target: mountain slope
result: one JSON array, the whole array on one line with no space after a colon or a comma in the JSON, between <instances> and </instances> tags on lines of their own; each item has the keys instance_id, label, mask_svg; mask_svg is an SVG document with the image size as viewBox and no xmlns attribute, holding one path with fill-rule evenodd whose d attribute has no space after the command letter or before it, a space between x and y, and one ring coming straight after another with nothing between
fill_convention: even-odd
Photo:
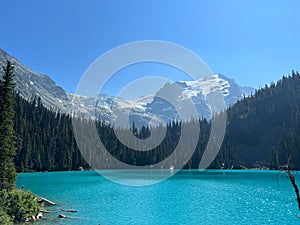
<instances>
[{"instance_id":1,"label":"mountain slope","mask_svg":"<svg viewBox=\"0 0 300 225\"><path fill-rule=\"evenodd\" d=\"M185 100L192 100L197 110L200 117L211 118L211 112L208 104L207 97L213 90L219 90L223 94L226 106L232 105L244 95L248 95L255 90L249 87L241 87L233 80L228 78L223 75L219 74L209 77L205 77L196 81L180 81L165 85L155 94L138 99L126 100L102 94L98 96L80 96L66 93L66 91L55 83L49 76L41 74L35 72L7 53L0 48L0 66L3 67L8 60L15 64L15 70L16 90L20 95L26 99L30 99L34 97L41 97L43 104L47 107L55 110L59 110L66 113L75 113L78 115L84 115L85 117L98 118L110 123L112 118L117 113L130 115L129 124L135 121L138 127L149 124L154 125L161 123L161 120L168 122L174 119L182 119L174 106L165 100L157 97L160 93L168 93L169 97L174 100L175 103L179 105ZM174 87L180 87L180 90L175 91ZM74 104L77 110L72 112Z\"/></svg>"},{"instance_id":2,"label":"mountain slope","mask_svg":"<svg viewBox=\"0 0 300 225\"><path fill-rule=\"evenodd\" d=\"M257 91L253 94L253 89L237 85L234 81L219 74L210 77L206 77L196 81L180 81L166 85L158 91L157 96L162 92L167 92L175 99L183 100L190 99L194 102L199 113L205 113L209 116L206 99L211 91L218 89L223 95L229 108L227 112L228 117L226 134L221 150L210 168L231 168L244 166L249 167L265 167L276 168L280 165L290 163L293 168L300 169L300 73L292 72L291 76L283 78L279 81ZM17 98L16 117L15 124L18 136L18 166L20 170L26 169L33 170L50 170L75 169L83 165L87 166L81 156L74 139L72 131L71 117L63 114L57 114L45 109L38 103L24 103L21 98ZM28 99L35 95L40 96L48 108L71 110L72 98L78 98L81 110L87 114L95 112L94 106L96 102L96 116L104 120L110 121L113 109L124 111L131 111L132 120L138 121L142 124L149 121L154 114L165 120L173 119L176 114L172 106L153 95L129 101L105 95L94 97L79 96L68 94L47 76L35 73L5 52L1 49L0 62L3 66L6 60L11 60L15 65L17 92L22 96ZM171 150L170 146L174 146L180 130L180 123L173 122L170 128L170 134L166 143L153 155L149 154L138 159L127 154L128 150L117 141L113 131L110 126L99 126L106 132L99 132L106 135L108 130L109 135L105 137L109 148L120 158L125 158L132 163L139 163L143 164L145 159L154 158L159 161L168 155ZM209 122L203 120L204 131L199 141L198 146L193 157L185 168L197 168L200 157L203 153L209 133ZM176 93L171 90L173 85L181 87ZM145 134L140 133L141 136L147 136L147 129ZM55 164L56 160L59 164Z\"/></svg>"},{"instance_id":3,"label":"mountain slope","mask_svg":"<svg viewBox=\"0 0 300 225\"><path fill-rule=\"evenodd\" d=\"M260 167L276 168L289 162L293 169L300 169L300 73L294 73L289 77L285 77L277 83L259 90L253 95L239 101L227 110L228 117L226 134L220 152L209 168L247 168ZM81 156L72 132L72 120L70 116L53 112L34 102L28 103L16 95L16 111L15 128L17 136L18 149L16 160L19 171L34 170L64 170L77 169L81 166L89 167ZM99 130L99 136L112 155L121 161L134 165L147 165L159 162L169 156L177 145L180 137L181 123L173 121L168 127L167 134L161 144L156 148L150 151L137 151L129 149L118 140L112 127L100 122L96 123ZM204 119L200 123L201 130L197 147L190 161L186 164L185 168L198 168L202 156L210 134L210 122ZM83 152L89 151L91 145L97 142L90 133L94 122L77 119L82 122L82 133L86 141L80 148L85 148ZM148 136L153 131L146 128L134 131L136 136L142 139ZM194 131L192 121L187 124L190 134ZM96 160L98 158L92 151L90 157ZM104 165L110 167L109 161Z\"/></svg>"},{"instance_id":4,"label":"mountain slope","mask_svg":"<svg viewBox=\"0 0 300 225\"><path fill-rule=\"evenodd\" d=\"M221 74L217 74L209 77L204 77L195 81L178 81L174 83L165 85L164 87L157 92L157 96L165 96L178 104L186 100L191 100L195 106L196 110L197 110L200 117L211 118L211 112L210 107L208 101L208 97L211 93L215 91L219 91L223 95L226 107L228 107L236 102L240 99L242 99L244 95L248 96L256 90L254 88L246 87L239 86L233 79L230 79ZM159 117L163 118L168 121L174 118L180 120L181 118L174 106L173 106L162 98L155 97L152 102L146 105L146 111L152 114L158 115Z\"/></svg>"},{"instance_id":5,"label":"mountain slope","mask_svg":"<svg viewBox=\"0 0 300 225\"><path fill-rule=\"evenodd\" d=\"M290 162L293 168L300 169L300 76L298 72L292 72L291 76L283 78L275 84L274 83L269 86L259 90L252 96L244 99L238 102L228 110L228 120L227 135L223 144L223 150L234 150L241 163L249 167L271 167L276 168L280 165L284 165Z\"/></svg>"},{"instance_id":6,"label":"mountain slope","mask_svg":"<svg viewBox=\"0 0 300 225\"><path fill-rule=\"evenodd\" d=\"M45 106L49 108L59 109L65 112L69 112L70 106L70 101L68 96L64 89L55 84L55 83L49 76L37 73L33 71L15 58L11 56L2 49L0 47L0 65L1 69L8 61L14 62L15 70L16 92L26 99L30 99L36 96L40 96Z\"/></svg>"}]
</instances>

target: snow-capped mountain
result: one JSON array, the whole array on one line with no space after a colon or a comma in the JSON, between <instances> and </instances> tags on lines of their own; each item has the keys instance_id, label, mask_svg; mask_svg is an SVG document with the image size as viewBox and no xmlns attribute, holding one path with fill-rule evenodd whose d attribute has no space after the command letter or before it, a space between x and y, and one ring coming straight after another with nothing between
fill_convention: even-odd
<instances>
[{"instance_id":1,"label":"snow-capped mountain","mask_svg":"<svg viewBox=\"0 0 300 225\"><path fill-rule=\"evenodd\" d=\"M0 50L0 64L1 68L5 65L8 60L14 63L15 67L15 71L16 91L22 96L27 99L37 96L41 97L43 104L51 109L92 118L98 118L109 123L116 123L117 119L125 115L129 115L128 125L135 121L137 126L150 124L157 125L163 121L167 122L173 119L182 119L176 107L180 108L185 101L192 101L200 117L211 118L211 111L208 102L208 96L215 91L219 91L223 95L225 103L227 107L233 104L245 95L247 96L256 91L252 88L239 86L235 81L220 74L208 77L204 77L195 81L179 81L172 83L168 83L155 93L151 95L142 97L138 99L127 100L102 94L95 96L81 96L73 94L69 94L62 88L57 85L49 76L41 74L35 72L1 49Z\"/></svg>"},{"instance_id":2,"label":"snow-capped mountain","mask_svg":"<svg viewBox=\"0 0 300 225\"><path fill-rule=\"evenodd\" d=\"M212 76L202 78L195 81L178 81L171 84L167 84L161 89L157 92L155 96L151 102L145 105L145 111L152 114L157 115L167 121L171 119L182 119L173 105L181 106L182 102L186 101L191 100L195 107L197 111L199 116L209 118L211 117L211 111L210 106L208 102L208 96L214 92L217 91L222 94L224 98L224 102L227 107L234 104L237 100L242 99L244 95L247 96L254 93L255 89L248 87L244 87L240 86L232 79L230 79L221 74L217 74ZM172 104L162 98L156 96L166 96L167 99L171 99L173 106Z\"/></svg>"}]
</instances>

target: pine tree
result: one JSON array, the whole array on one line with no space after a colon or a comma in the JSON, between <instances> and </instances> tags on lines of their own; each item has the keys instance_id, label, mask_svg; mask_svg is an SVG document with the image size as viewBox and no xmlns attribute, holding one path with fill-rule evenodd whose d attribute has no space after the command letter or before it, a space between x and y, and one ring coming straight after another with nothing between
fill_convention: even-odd
<instances>
[{"instance_id":1,"label":"pine tree","mask_svg":"<svg viewBox=\"0 0 300 225\"><path fill-rule=\"evenodd\" d=\"M14 126L14 89L15 85L13 79L14 74L13 69L14 67L12 63L8 61L6 66L3 67L4 73L3 79L0 84L0 190L10 190L14 188L17 174L16 173L14 162L14 157L16 153L16 149L14 131L13 124Z\"/></svg>"}]
</instances>

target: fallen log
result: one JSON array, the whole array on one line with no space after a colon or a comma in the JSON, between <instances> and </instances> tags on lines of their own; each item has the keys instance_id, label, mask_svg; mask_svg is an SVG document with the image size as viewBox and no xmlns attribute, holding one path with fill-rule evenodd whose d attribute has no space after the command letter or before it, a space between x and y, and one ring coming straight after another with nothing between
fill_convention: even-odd
<instances>
[{"instance_id":1,"label":"fallen log","mask_svg":"<svg viewBox=\"0 0 300 225\"><path fill-rule=\"evenodd\" d=\"M37 197L38 202L46 202L46 203L51 205L55 205L57 204L45 198L41 197Z\"/></svg>"},{"instance_id":2,"label":"fallen log","mask_svg":"<svg viewBox=\"0 0 300 225\"><path fill-rule=\"evenodd\" d=\"M77 211L78 210L74 210L72 209L68 210L61 208L61 210L65 212L69 212L76 213Z\"/></svg>"}]
</instances>

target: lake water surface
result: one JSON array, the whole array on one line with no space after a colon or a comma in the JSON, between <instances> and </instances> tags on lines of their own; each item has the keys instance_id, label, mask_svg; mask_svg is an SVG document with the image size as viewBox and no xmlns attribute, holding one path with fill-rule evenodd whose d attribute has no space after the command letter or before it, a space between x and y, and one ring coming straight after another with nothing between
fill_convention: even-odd
<instances>
[{"instance_id":1,"label":"lake water surface","mask_svg":"<svg viewBox=\"0 0 300 225\"><path fill-rule=\"evenodd\" d=\"M273 171L246 171L208 170L204 172L194 170L192 171L181 171L171 178L155 185L136 187L127 186L114 183L102 177L93 171L70 172L26 173L18 174L17 187L24 185L25 189L56 202L57 206L46 207L53 213L43 215L48 218L33 224L40 225L57 224L66 225L97 224L106 225L142 225L177 224L181 225L188 224L222 224L226 225L239 224L249 225L258 224L300 224L300 219L295 216L299 214L295 194L289 180L283 172ZM106 171L120 177L124 176L124 171ZM77 210L77 213L63 213L60 208ZM55 217L62 213L75 218L61 219ZM300 184L300 175L295 174L296 181ZM141 181L148 178L140 176Z\"/></svg>"}]
</instances>

